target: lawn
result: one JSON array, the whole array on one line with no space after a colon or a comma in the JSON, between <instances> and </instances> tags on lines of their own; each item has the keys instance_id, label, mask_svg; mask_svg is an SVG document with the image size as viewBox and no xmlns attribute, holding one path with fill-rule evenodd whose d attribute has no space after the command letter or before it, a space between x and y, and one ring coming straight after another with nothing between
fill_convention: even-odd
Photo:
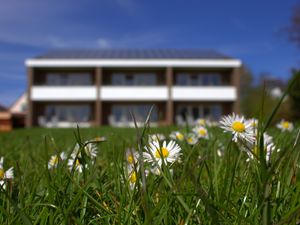
<instances>
[{"instance_id":1,"label":"lawn","mask_svg":"<svg viewBox=\"0 0 300 225\"><path fill-rule=\"evenodd\" d=\"M259 141L252 140L255 144L249 145L246 138L239 136L234 140L235 134L220 128L220 125L210 125L206 123L201 126L206 132L187 127L182 128L174 127L148 128L138 130L131 128L113 128L107 127L83 129L46 129L36 128L15 130L9 133L0 134L0 156L4 156L3 172L13 167L14 173L11 179L2 175L0 199L0 224L295 224L299 222L300 205L299 156L300 150L297 136L298 128L283 131L273 126L265 131L273 138L266 142L268 136L262 135L262 123L256 124L258 132L254 138ZM167 143L173 143L170 134L174 131L178 131L185 136L175 135L174 146L163 146L164 139L157 134L164 134ZM246 128L240 124L231 125L242 134ZM59 155L63 151L65 156L56 157L48 164L52 155ZM159 148L153 150L153 143L159 143ZM139 151L143 151L143 157L139 157ZM195 143L188 139L197 138ZM156 134L152 139L147 135ZM137 152L127 150L128 148L137 150ZM195 135L189 136L193 131Z\"/></svg>"}]
</instances>

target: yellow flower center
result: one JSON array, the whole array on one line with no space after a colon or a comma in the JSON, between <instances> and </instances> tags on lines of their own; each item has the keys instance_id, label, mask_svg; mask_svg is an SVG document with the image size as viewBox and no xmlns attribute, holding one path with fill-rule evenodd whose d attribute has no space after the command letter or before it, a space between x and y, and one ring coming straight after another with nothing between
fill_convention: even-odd
<instances>
[{"instance_id":1,"label":"yellow flower center","mask_svg":"<svg viewBox=\"0 0 300 225\"><path fill-rule=\"evenodd\" d=\"M59 157L55 156L50 160L50 164L54 166L54 165L58 164L58 158Z\"/></svg>"},{"instance_id":2,"label":"yellow flower center","mask_svg":"<svg viewBox=\"0 0 300 225\"><path fill-rule=\"evenodd\" d=\"M191 137L187 139L188 144L189 143L192 143L193 142L193 138Z\"/></svg>"},{"instance_id":3,"label":"yellow flower center","mask_svg":"<svg viewBox=\"0 0 300 225\"><path fill-rule=\"evenodd\" d=\"M182 135L184 134L178 133L177 132L176 137L178 140L183 140L184 136Z\"/></svg>"},{"instance_id":4,"label":"yellow flower center","mask_svg":"<svg viewBox=\"0 0 300 225\"><path fill-rule=\"evenodd\" d=\"M290 123L286 121L284 122L282 122L282 126L286 129L288 129L290 125Z\"/></svg>"},{"instance_id":5,"label":"yellow flower center","mask_svg":"<svg viewBox=\"0 0 300 225\"><path fill-rule=\"evenodd\" d=\"M205 124L205 120L204 119L200 119L198 122L199 124L204 126Z\"/></svg>"},{"instance_id":6,"label":"yellow flower center","mask_svg":"<svg viewBox=\"0 0 300 225\"><path fill-rule=\"evenodd\" d=\"M133 164L134 162L134 157L130 154L129 156L128 154L127 160L129 164Z\"/></svg>"},{"instance_id":7,"label":"yellow flower center","mask_svg":"<svg viewBox=\"0 0 300 225\"><path fill-rule=\"evenodd\" d=\"M5 174L3 169L1 167L0 169L0 180L3 179Z\"/></svg>"},{"instance_id":8,"label":"yellow flower center","mask_svg":"<svg viewBox=\"0 0 300 225\"><path fill-rule=\"evenodd\" d=\"M235 121L234 123L233 121L232 128L233 130L237 132L241 133L245 131L245 125L239 121Z\"/></svg>"},{"instance_id":9,"label":"yellow flower center","mask_svg":"<svg viewBox=\"0 0 300 225\"><path fill-rule=\"evenodd\" d=\"M155 153L155 157L157 158L161 158L162 155L164 159L165 158L169 156L169 152L167 148L163 147L161 149L157 149Z\"/></svg>"},{"instance_id":10,"label":"yellow flower center","mask_svg":"<svg viewBox=\"0 0 300 225\"><path fill-rule=\"evenodd\" d=\"M131 174L129 179L131 183L135 183L137 179L136 172L132 172L132 174Z\"/></svg>"},{"instance_id":11,"label":"yellow flower center","mask_svg":"<svg viewBox=\"0 0 300 225\"><path fill-rule=\"evenodd\" d=\"M204 136L207 134L206 130L202 129L201 129L198 131L199 135Z\"/></svg>"},{"instance_id":12,"label":"yellow flower center","mask_svg":"<svg viewBox=\"0 0 300 225\"><path fill-rule=\"evenodd\" d=\"M75 165L78 167L79 165L80 167L80 163L79 159L76 159Z\"/></svg>"}]
</instances>

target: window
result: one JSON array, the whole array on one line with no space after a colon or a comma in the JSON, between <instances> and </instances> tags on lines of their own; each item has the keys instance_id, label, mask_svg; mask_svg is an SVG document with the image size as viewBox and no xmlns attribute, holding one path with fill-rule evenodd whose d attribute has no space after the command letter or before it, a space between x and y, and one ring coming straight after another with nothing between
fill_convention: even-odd
<instances>
[{"instance_id":1,"label":"window","mask_svg":"<svg viewBox=\"0 0 300 225\"><path fill-rule=\"evenodd\" d=\"M152 73L127 73L129 74L121 73L114 73L113 72L112 77L111 85L115 85L134 86L143 86L141 85L147 86L156 85L157 83L157 78L156 74Z\"/></svg>"},{"instance_id":2,"label":"window","mask_svg":"<svg viewBox=\"0 0 300 225\"><path fill-rule=\"evenodd\" d=\"M119 121L126 122L133 121L132 117L130 113L130 112L133 113L134 116L137 122L144 122L146 119L152 105L146 104L143 104L139 105L113 105L112 108L112 115L114 116L115 120L119 122ZM157 107L154 107L151 114L151 118L150 121L153 122L157 121L158 119L158 114Z\"/></svg>"},{"instance_id":3,"label":"window","mask_svg":"<svg viewBox=\"0 0 300 225\"><path fill-rule=\"evenodd\" d=\"M51 104L46 106L45 112L45 116L47 121L51 121L54 117L55 118L59 121L64 122L62 121L75 122L88 122L91 118L91 107L88 105L57 105Z\"/></svg>"},{"instance_id":4,"label":"window","mask_svg":"<svg viewBox=\"0 0 300 225\"><path fill-rule=\"evenodd\" d=\"M176 85L183 86L217 86L221 85L221 79L220 74L216 73L201 73L197 74L191 73L193 74L185 73L178 73L176 77Z\"/></svg>"},{"instance_id":5,"label":"window","mask_svg":"<svg viewBox=\"0 0 300 225\"><path fill-rule=\"evenodd\" d=\"M190 75L186 74L178 74L177 77L176 84L181 86L185 86L189 85L189 80L188 76Z\"/></svg>"},{"instance_id":6,"label":"window","mask_svg":"<svg viewBox=\"0 0 300 225\"><path fill-rule=\"evenodd\" d=\"M217 104L210 105L210 104L205 105L207 104L201 105L203 104L197 105L192 105L194 104L188 105L187 105L181 104L183 105L178 105L178 107L176 109L176 114L181 116L183 119L187 119L188 117L192 117L194 120L200 118L205 118L214 120L218 120L221 117L222 113L222 109L221 105Z\"/></svg>"},{"instance_id":7,"label":"window","mask_svg":"<svg viewBox=\"0 0 300 225\"><path fill-rule=\"evenodd\" d=\"M92 78L91 74L87 73L50 73L46 74L46 79L45 84L51 86L81 86L92 85Z\"/></svg>"}]
</instances>

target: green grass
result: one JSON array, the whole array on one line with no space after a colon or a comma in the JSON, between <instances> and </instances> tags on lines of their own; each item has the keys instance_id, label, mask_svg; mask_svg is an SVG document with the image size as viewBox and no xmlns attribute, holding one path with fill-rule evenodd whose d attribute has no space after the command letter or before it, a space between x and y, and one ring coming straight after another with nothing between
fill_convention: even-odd
<instances>
[{"instance_id":1,"label":"green grass","mask_svg":"<svg viewBox=\"0 0 300 225\"><path fill-rule=\"evenodd\" d=\"M144 146L147 142L147 134L160 132L168 136L177 127L150 128L145 130L145 134L139 139L135 129L127 129L104 127L102 128L80 129L80 135L76 129L22 129L7 133L0 134L0 155L5 157L4 168L14 167L15 176L13 180L8 182L6 189L0 192L0 224L295 224L299 223L300 203L299 160L300 146L296 144L297 128L291 133L283 133L274 128L266 131L273 136L275 144L281 151L272 155L271 163L267 164L262 160L256 159L245 162L248 158L247 154L241 150L239 145L231 141L231 135L218 128L209 128L210 140L202 140L193 147L184 142L179 143L182 149L181 161L172 165L173 174L164 166L161 175L149 174L143 183L142 178L143 171L138 171L136 188L130 189L126 174L124 154L126 148L131 147L137 149ZM61 161L55 170L48 170L47 164L51 155L65 151L70 155L77 141L82 143L98 136L107 136L107 141L98 143L98 154L94 165L87 160L89 167L80 174L69 170L66 161ZM223 156L219 156L217 152L220 147L224 148Z\"/></svg>"}]
</instances>

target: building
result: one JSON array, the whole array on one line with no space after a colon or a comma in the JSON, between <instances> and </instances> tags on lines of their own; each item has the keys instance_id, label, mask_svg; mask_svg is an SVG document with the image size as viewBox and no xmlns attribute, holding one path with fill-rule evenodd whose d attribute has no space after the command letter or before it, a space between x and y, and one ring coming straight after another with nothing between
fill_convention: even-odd
<instances>
[{"instance_id":1,"label":"building","mask_svg":"<svg viewBox=\"0 0 300 225\"><path fill-rule=\"evenodd\" d=\"M167 125L175 122L180 123L188 119L192 120L199 117L208 117L217 120L221 115L239 111L239 86L241 61L210 50L120 50L112 49L90 50L86 49L78 50L72 50L53 50L37 57L26 60L26 64L28 72L28 103L27 126L66 127L74 126L78 123L81 126L104 125L108 124L119 126L126 124L132 125L132 118L128 111L133 113L138 122L143 121L152 105L154 106L151 115L152 124Z\"/></svg>"},{"instance_id":2,"label":"building","mask_svg":"<svg viewBox=\"0 0 300 225\"><path fill-rule=\"evenodd\" d=\"M8 109L1 105L0 106L0 132L3 131L10 131L12 128L11 119L11 115Z\"/></svg>"},{"instance_id":3,"label":"building","mask_svg":"<svg viewBox=\"0 0 300 225\"><path fill-rule=\"evenodd\" d=\"M9 110L11 114L11 119L13 128L25 127L25 120L27 109L27 102L28 100L27 93L23 93L10 107Z\"/></svg>"}]
</instances>

